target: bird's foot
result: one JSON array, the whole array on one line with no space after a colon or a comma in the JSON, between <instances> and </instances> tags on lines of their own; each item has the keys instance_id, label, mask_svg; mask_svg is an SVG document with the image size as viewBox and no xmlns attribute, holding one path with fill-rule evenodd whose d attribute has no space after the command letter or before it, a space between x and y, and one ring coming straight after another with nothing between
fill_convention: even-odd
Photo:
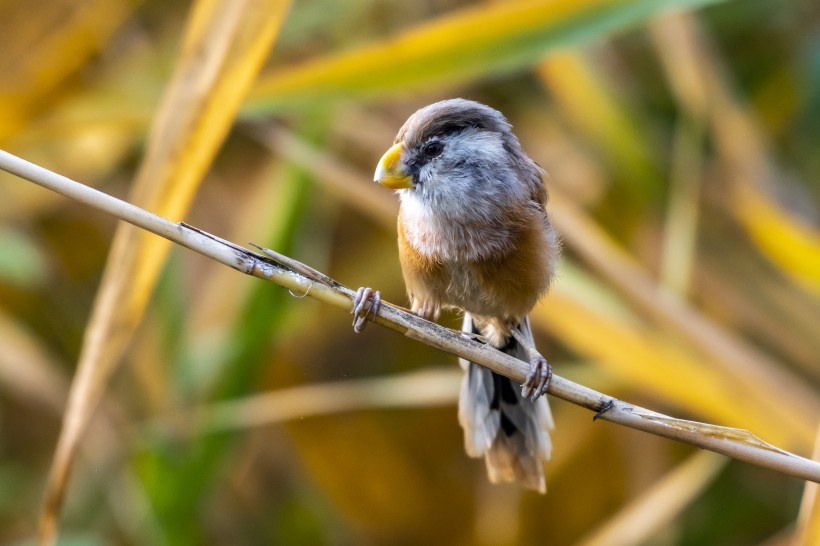
<instances>
[{"instance_id":1,"label":"bird's foot","mask_svg":"<svg viewBox=\"0 0 820 546\"><path fill-rule=\"evenodd\" d=\"M381 304L381 297L380 292L368 287L360 287L357 291L356 295L353 300L353 326L354 332L359 333L364 331L368 322L368 316L371 320L375 320Z\"/></svg>"},{"instance_id":2,"label":"bird's foot","mask_svg":"<svg viewBox=\"0 0 820 546\"><path fill-rule=\"evenodd\" d=\"M551 365L547 361L537 350L531 340L526 336L517 328L513 328L511 334L528 353L530 357L530 370L526 377L525 381L522 385L521 395L525 398L529 398L534 401L547 392L553 373Z\"/></svg>"},{"instance_id":3,"label":"bird's foot","mask_svg":"<svg viewBox=\"0 0 820 546\"><path fill-rule=\"evenodd\" d=\"M529 398L534 401L547 392L553 374L551 365L547 361L542 355L537 353L532 356L530 363L531 367L525 381L522 385L522 389L521 393L524 398Z\"/></svg>"}]
</instances>

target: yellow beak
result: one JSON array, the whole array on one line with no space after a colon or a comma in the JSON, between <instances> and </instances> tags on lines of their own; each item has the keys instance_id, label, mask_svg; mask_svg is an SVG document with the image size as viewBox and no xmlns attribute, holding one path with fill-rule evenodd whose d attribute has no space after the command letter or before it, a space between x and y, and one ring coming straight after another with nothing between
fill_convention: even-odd
<instances>
[{"instance_id":1,"label":"yellow beak","mask_svg":"<svg viewBox=\"0 0 820 546\"><path fill-rule=\"evenodd\" d=\"M402 148L401 142L394 145L383 155L378 164L374 176L374 181L390 189L397 189L412 188L414 185L412 178L405 170L401 162Z\"/></svg>"}]
</instances>

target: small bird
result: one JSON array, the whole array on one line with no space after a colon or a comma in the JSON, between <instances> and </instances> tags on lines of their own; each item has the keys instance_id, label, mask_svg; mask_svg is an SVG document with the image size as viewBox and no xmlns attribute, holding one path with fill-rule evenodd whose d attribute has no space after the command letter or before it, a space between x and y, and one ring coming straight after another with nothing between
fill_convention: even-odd
<instances>
[{"instance_id":1,"label":"small bird","mask_svg":"<svg viewBox=\"0 0 820 546\"><path fill-rule=\"evenodd\" d=\"M412 312L435 322L443 308L464 312L463 331L515 357L530 362L531 370L520 390L512 380L473 363L460 360L466 371L459 400L459 420L464 430L466 451L471 457L484 457L491 482L515 482L544 493L546 489L542 461L550 459L552 418L546 399L542 397L552 375L551 367L535 348L527 315L550 287L561 246L546 212L547 194L540 167L524 153L505 116L489 106L463 99L449 99L426 106L413 114L399 131L392 146L379 161L374 180L399 194L398 241L400 261ZM379 294L369 288L360 288L354 306L354 330L362 331L369 315L377 314Z\"/></svg>"}]
</instances>

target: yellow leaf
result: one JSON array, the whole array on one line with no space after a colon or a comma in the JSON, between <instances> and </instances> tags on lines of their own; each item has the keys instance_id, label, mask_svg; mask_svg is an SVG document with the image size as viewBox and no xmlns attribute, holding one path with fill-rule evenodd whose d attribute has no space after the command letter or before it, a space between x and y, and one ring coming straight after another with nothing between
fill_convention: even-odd
<instances>
[{"instance_id":1,"label":"yellow leaf","mask_svg":"<svg viewBox=\"0 0 820 546\"><path fill-rule=\"evenodd\" d=\"M142 2L142 0L92 0L61 6L51 6L32 17L31 5L19 3L26 16L12 19L13 14L3 13L4 27L1 39L3 54L0 64L0 141L4 140L25 125L29 117L35 113L43 98L67 77L81 67L99 49ZM16 24L9 24L11 18ZM7 6L8 11L14 6Z\"/></svg>"},{"instance_id":2,"label":"yellow leaf","mask_svg":"<svg viewBox=\"0 0 820 546\"><path fill-rule=\"evenodd\" d=\"M647 542L666 527L712 483L728 459L707 451L700 451L659 480L649 489L613 515L609 520L576 543L579 546L627 546Z\"/></svg>"},{"instance_id":3,"label":"yellow leaf","mask_svg":"<svg viewBox=\"0 0 820 546\"><path fill-rule=\"evenodd\" d=\"M562 272L562 279L533 313L533 325L550 331L572 350L604 367L609 374L638 389L685 410L701 419L729 426L748 428L771 443L804 448L813 433L811 419L807 418L801 408L791 405L788 399L772 399L774 391L764 383L754 388L748 383L742 384L725 369L682 346L674 343L661 333L632 319L625 318L622 312L613 313L611 303L600 306L583 299L588 296L577 293L578 285Z\"/></svg>"},{"instance_id":4,"label":"yellow leaf","mask_svg":"<svg viewBox=\"0 0 820 546\"><path fill-rule=\"evenodd\" d=\"M506 2L485 3L455 11L418 25L387 39L373 42L353 50L331 55L274 71L261 80L251 96L247 109L258 112L281 108L283 104L332 97L348 98L354 94L382 94L386 92L408 92L419 87L455 81L503 70L520 69L534 62L549 48L594 36L601 36L605 31L635 23L665 7L673 5L701 5L710 0L511 0Z\"/></svg>"},{"instance_id":5,"label":"yellow leaf","mask_svg":"<svg viewBox=\"0 0 820 546\"><path fill-rule=\"evenodd\" d=\"M644 140L631 121L629 112L616 99L611 89L582 54L575 51L561 51L552 53L537 65L536 72L560 105L559 111L566 116L602 151L613 165L629 174L625 179L633 184L641 184L656 177L651 167L651 161Z\"/></svg>"},{"instance_id":6,"label":"yellow leaf","mask_svg":"<svg viewBox=\"0 0 820 546\"><path fill-rule=\"evenodd\" d=\"M734 188L735 199L730 200L730 206L761 252L793 279L816 295L820 295L820 232L786 212L775 203L768 199L753 186L736 184Z\"/></svg>"},{"instance_id":7,"label":"yellow leaf","mask_svg":"<svg viewBox=\"0 0 820 546\"><path fill-rule=\"evenodd\" d=\"M195 5L186 33L178 65L153 124L146 152L131 193L130 202L174 220L184 216L200 182L232 124L239 106L271 47L288 7L288 2L283 0L254 1L202 0ZM170 245L167 241L130 226L119 225L85 338L46 492L46 503L41 517L40 534L42 543L50 543L55 539L57 517L71 464L81 435L138 324Z\"/></svg>"}]
</instances>

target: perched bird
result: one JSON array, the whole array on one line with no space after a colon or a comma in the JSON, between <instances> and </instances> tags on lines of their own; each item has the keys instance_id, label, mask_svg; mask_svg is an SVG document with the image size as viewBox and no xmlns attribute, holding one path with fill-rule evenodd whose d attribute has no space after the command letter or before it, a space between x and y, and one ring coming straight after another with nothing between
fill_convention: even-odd
<instances>
[{"instance_id":1,"label":"perched bird","mask_svg":"<svg viewBox=\"0 0 820 546\"><path fill-rule=\"evenodd\" d=\"M437 320L443 307L464 312L463 331L479 337L494 347L531 363L531 371L520 390L511 380L473 363L461 361L466 370L459 401L459 420L465 432L466 452L473 457L484 456L491 482L514 481L534 490L546 491L542 462L550 457L552 418L544 393L552 373L548 362L535 350L528 318L529 312L549 288L561 247L546 212L547 192L540 167L525 154L504 115L492 108L463 98L432 103L413 114L399 131L392 147L382 156L375 173L375 181L399 194L398 236L399 256L412 311L427 320ZM378 294L370 288L360 288L355 307L354 327L358 332L366 325L367 315L377 313Z\"/></svg>"}]
</instances>

